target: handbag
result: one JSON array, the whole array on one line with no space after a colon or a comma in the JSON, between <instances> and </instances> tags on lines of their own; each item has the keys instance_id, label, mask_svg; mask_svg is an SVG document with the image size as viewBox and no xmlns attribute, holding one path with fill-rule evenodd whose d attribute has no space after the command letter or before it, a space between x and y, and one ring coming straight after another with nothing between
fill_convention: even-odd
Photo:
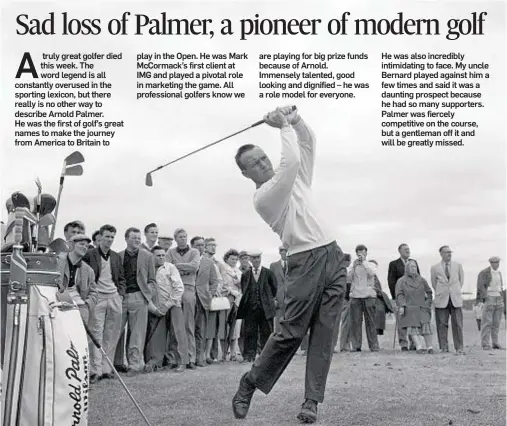
<instances>
[{"instance_id":1,"label":"handbag","mask_svg":"<svg viewBox=\"0 0 507 426\"><path fill-rule=\"evenodd\" d=\"M214 311L229 310L230 308L230 303L228 298L226 297L213 297L211 300L210 307L210 311Z\"/></svg>"}]
</instances>

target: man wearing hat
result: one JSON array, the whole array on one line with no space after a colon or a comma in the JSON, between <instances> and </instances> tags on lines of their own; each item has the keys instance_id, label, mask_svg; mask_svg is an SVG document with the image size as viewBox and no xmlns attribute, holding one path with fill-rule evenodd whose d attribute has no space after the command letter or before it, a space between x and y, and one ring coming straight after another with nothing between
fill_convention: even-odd
<instances>
[{"instance_id":1,"label":"man wearing hat","mask_svg":"<svg viewBox=\"0 0 507 426\"><path fill-rule=\"evenodd\" d=\"M499 331L503 310L504 312L503 287L503 280L501 272L499 271L500 257L494 256L489 259L490 266L480 272L478 276L477 287L477 292L476 303L483 303L482 313L481 336L481 342L484 350L496 349L500 349L499 338Z\"/></svg>"},{"instance_id":2,"label":"man wearing hat","mask_svg":"<svg viewBox=\"0 0 507 426\"><path fill-rule=\"evenodd\" d=\"M174 238L170 236L166 236L164 235L158 237L158 245L164 249L166 253L167 253L170 248L171 248L173 244Z\"/></svg>"},{"instance_id":3,"label":"man wearing hat","mask_svg":"<svg viewBox=\"0 0 507 426\"><path fill-rule=\"evenodd\" d=\"M238 256L240 264L239 268L242 273L243 274L247 272L251 268L250 259L248 253L244 250L239 252L239 256Z\"/></svg>"},{"instance_id":4,"label":"man wearing hat","mask_svg":"<svg viewBox=\"0 0 507 426\"><path fill-rule=\"evenodd\" d=\"M276 306L276 315L274 321L274 331L277 332L280 330L280 319L283 314L283 300L285 288L285 282L287 271L287 248L283 245L279 247L280 258L277 262L273 262L270 266L270 269L273 273L275 277L277 285Z\"/></svg>"},{"instance_id":5,"label":"man wearing hat","mask_svg":"<svg viewBox=\"0 0 507 426\"><path fill-rule=\"evenodd\" d=\"M89 237L83 234L77 234L70 237L70 241L72 244L72 250L68 253L66 257L60 260L62 276L62 290L66 290L78 307L84 322L87 324L89 320L89 315L96 303L98 294L96 289L95 276L93 269L87 264L83 262L83 258L87 252L88 246L91 241Z\"/></svg>"},{"instance_id":6,"label":"man wearing hat","mask_svg":"<svg viewBox=\"0 0 507 426\"><path fill-rule=\"evenodd\" d=\"M258 345L260 339L260 349L264 348L267 341L273 330L273 319L276 313L275 300L277 292L276 279L272 271L261 266L261 259L262 253L259 251L252 251L248 253L252 265L251 269L242 275L241 280L242 296L238 310L237 318L243 320L244 328L243 357L246 362L253 362L256 356Z\"/></svg>"}]
</instances>

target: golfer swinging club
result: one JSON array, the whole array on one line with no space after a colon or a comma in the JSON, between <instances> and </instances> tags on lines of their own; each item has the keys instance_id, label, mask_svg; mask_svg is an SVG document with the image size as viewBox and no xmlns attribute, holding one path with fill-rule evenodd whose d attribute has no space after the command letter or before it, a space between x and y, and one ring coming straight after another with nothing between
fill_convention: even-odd
<instances>
[{"instance_id":1,"label":"golfer swinging club","mask_svg":"<svg viewBox=\"0 0 507 426\"><path fill-rule=\"evenodd\" d=\"M317 418L317 404L323 402L326 382L333 353L332 343L334 327L346 285L346 271L343 253L336 243L323 228L316 215L316 210L313 205L311 188L314 164L315 137L313 133L292 107L281 107L265 116L266 124L280 129L282 146L280 167L275 172L267 155L260 147L253 145L244 145L237 150L236 161L243 175L255 182L257 190L254 195L254 207L267 224L279 235L283 243L288 247L288 268L286 290L284 301L284 315L280 322L280 332L271 335L258 359L253 364L251 370L243 375L239 384L239 388L232 401L233 411L236 418L246 418L252 397L256 389L268 394L294 356L309 328L311 330L307 355L305 397L298 419L304 423L314 423Z\"/></svg>"}]
</instances>

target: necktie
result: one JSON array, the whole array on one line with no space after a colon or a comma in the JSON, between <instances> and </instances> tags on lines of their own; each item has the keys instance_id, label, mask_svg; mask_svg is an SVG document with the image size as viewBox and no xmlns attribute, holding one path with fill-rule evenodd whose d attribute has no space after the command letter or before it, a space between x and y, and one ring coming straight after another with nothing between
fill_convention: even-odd
<instances>
[{"instance_id":1,"label":"necktie","mask_svg":"<svg viewBox=\"0 0 507 426\"><path fill-rule=\"evenodd\" d=\"M445 265L445 272L447 279L450 279L449 265L447 262Z\"/></svg>"},{"instance_id":2,"label":"necktie","mask_svg":"<svg viewBox=\"0 0 507 426\"><path fill-rule=\"evenodd\" d=\"M258 268L255 268L254 270L254 274L257 275L258 273Z\"/></svg>"}]
</instances>

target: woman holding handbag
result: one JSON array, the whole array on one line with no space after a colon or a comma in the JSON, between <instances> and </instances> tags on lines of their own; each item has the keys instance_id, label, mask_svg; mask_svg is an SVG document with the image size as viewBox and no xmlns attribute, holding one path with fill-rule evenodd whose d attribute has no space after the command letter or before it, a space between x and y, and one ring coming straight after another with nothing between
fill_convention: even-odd
<instances>
[{"instance_id":1,"label":"woman holding handbag","mask_svg":"<svg viewBox=\"0 0 507 426\"><path fill-rule=\"evenodd\" d=\"M241 325L241 320L237 320L237 311L241 298L241 272L238 267L239 253L237 250L231 249L225 253L223 258L225 263L220 265L221 272L225 289L227 289L227 296L231 304L231 308L228 313L227 328L227 336L225 349L223 355L223 360L225 360L228 351L230 350L230 357L231 361L237 361L239 353L237 343L240 335Z\"/></svg>"}]
</instances>

